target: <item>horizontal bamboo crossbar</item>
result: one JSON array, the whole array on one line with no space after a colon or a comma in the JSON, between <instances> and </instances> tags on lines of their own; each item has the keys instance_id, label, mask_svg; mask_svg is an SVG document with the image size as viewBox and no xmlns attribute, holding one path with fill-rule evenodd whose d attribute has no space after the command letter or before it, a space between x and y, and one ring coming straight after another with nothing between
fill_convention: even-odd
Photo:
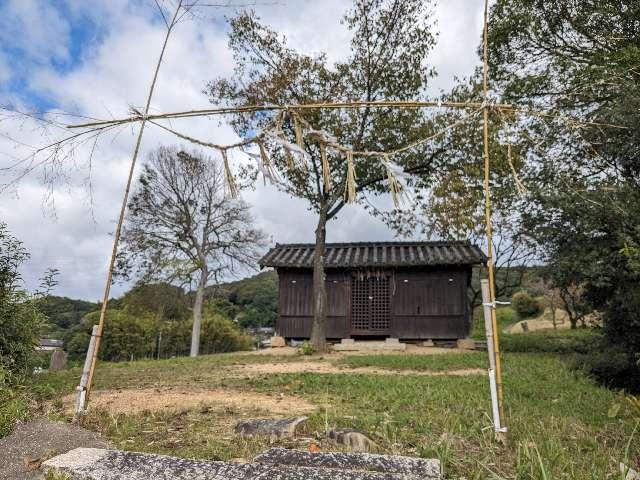
<instances>
[{"instance_id":1,"label":"horizontal bamboo crossbar","mask_svg":"<svg viewBox=\"0 0 640 480\"><path fill-rule=\"evenodd\" d=\"M412 109L427 108L444 108L477 109L485 105L481 102L449 102L427 101L388 101L363 101L297 104L293 105L250 105L235 107L223 107L207 109L198 109L176 112L157 114L144 116L139 114L124 118L98 121L79 124L69 125L68 128L83 128L130 123L143 120L153 120L183 118L238 113L247 113L263 111L272 111L293 110L298 111L320 109L348 109L371 108L408 108ZM512 105L495 103L489 106L493 108L513 109Z\"/></svg>"}]
</instances>

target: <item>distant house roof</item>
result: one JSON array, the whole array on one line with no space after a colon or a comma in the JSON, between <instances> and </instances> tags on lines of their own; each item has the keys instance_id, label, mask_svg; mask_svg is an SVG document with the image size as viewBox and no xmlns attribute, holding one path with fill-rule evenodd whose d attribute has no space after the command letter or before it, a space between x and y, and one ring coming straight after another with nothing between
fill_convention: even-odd
<instances>
[{"instance_id":1,"label":"distant house roof","mask_svg":"<svg viewBox=\"0 0 640 480\"><path fill-rule=\"evenodd\" d=\"M62 348L64 343L63 340L46 338L40 338L39 341L39 347L44 348L48 347L49 348Z\"/></svg>"},{"instance_id":2,"label":"distant house roof","mask_svg":"<svg viewBox=\"0 0 640 480\"><path fill-rule=\"evenodd\" d=\"M467 242L365 242L361 243L327 243L326 248L325 266L329 268L356 268L416 266L473 265L486 263L486 257L480 248ZM260 267L276 267L313 268L314 244L277 244L259 260Z\"/></svg>"}]
</instances>

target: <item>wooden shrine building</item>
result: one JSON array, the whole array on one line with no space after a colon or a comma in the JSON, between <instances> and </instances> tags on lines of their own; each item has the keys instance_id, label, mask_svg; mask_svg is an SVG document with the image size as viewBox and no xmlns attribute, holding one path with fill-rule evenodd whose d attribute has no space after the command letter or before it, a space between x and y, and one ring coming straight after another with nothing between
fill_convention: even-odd
<instances>
[{"instance_id":1,"label":"wooden shrine building","mask_svg":"<svg viewBox=\"0 0 640 480\"><path fill-rule=\"evenodd\" d=\"M327 244L325 261L327 289L327 339L369 337L391 337L403 339L455 339L468 337L471 325L471 314L467 292L471 279L472 267L486 263L486 257L478 247L466 242L377 242L373 243L343 243ZM314 244L277 244L259 262L261 267L274 267L279 277L279 312L276 327L277 334L286 338L301 339L310 337L313 319L313 286L312 273L314 250Z\"/></svg>"}]
</instances>

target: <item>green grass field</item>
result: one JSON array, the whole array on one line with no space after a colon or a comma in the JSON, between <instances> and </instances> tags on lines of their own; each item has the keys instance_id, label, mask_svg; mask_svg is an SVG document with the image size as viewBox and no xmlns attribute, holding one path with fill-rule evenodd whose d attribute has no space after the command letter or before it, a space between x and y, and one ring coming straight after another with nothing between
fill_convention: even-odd
<instances>
[{"instance_id":1,"label":"green grass field","mask_svg":"<svg viewBox=\"0 0 640 480\"><path fill-rule=\"evenodd\" d=\"M447 478L540 479L590 479L621 478L618 467L620 461L636 466L640 455L640 432L634 432L640 420L640 411L627 396L597 386L588 379L569 370L561 358L550 354L508 353L503 356L505 401L509 437L506 446L495 442L491 426L488 382L484 375L454 376L394 375L402 369L440 372L468 368L485 368L486 356L482 353L434 355L379 355L313 358L317 362L332 363L341 367L375 367L389 369L389 375L338 373L294 373L240 376L226 374L235 366L257 363L301 362L307 358L230 354L178 359L99 365L96 375L96 389L124 389L157 388L160 396L163 388L210 389L227 389L230 396L240 396L247 392L294 396L318 406L310 416L308 436L321 438L326 428L334 426L355 427L369 433L385 452L441 458ZM270 413L259 406L242 410L202 403L196 407L152 409L129 413L114 413L106 409L93 410L87 417L85 426L101 432L119 448L192 457L228 459L250 456L270 446L266 440L243 440L233 434L232 427L237 418ZM42 376L37 384L40 411L57 418L67 418L60 396L73 392L80 371L74 369L62 373ZM304 447L298 440L283 441L283 446Z\"/></svg>"}]
</instances>

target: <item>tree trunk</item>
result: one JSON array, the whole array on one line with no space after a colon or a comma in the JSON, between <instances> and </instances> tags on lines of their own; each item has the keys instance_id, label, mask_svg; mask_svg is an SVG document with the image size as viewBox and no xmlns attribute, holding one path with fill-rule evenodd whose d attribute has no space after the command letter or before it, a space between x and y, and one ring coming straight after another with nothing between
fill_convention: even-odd
<instances>
[{"instance_id":1,"label":"tree trunk","mask_svg":"<svg viewBox=\"0 0 640 480\"><path fill-rule=\"evenodd\" d=\"M328 206L323 202L321 205L317 227L315 232L316 238L314 253L313 276L314 310L314 317L310 341L314 348L321 353L327 351L326 332L326 305L327 305L325 264L326 242L326 227Z\"/></svg>"},{"instance_id":2,"label":"tree trunk","mask_svg":"<svg viewBox=\"0 0 640 480\"><path fill-rule=\"evenodd\" d=\"M202 313L204 297L204 292L206 284L206 279L207 275L205 271L202 271L200 279L198 283L193 309L193 323L190 356L195 357L199 355L200 336L202 317Z\"/></svg>"}]
</instances>

